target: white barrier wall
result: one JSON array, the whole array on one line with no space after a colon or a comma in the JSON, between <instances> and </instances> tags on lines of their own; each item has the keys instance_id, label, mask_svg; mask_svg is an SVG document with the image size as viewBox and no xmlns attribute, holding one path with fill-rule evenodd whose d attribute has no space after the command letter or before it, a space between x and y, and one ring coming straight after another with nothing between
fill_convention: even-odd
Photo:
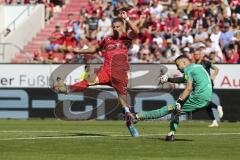
<instances>
[{"instance_id":1,"label":"white barrier wall","mask_svg":"<svg viewBox=\"0 0 240 160\"><path fill-rule=\"evenodd\" d=\"M14 44L20 48L22 49L27 43L28 42L43 28L44 28L45 21L44 20L44 5L41 4L36 6L35 7L31 12L29 17L13 32L3 39L2 38L2 43L10 43ZM10 62L11 58L13 58L16 54L20 52L18 48L11 46L7 45L5 49L5 57L2 62Z\"/></svg>"},{"instance_id":2,"label":"white barrier wall","mask_svg":"<svg viewBox=\"0 0 240 160\"><path fill-rule=\"evenodd\" d=\"M5 14L4 21L5 19L4 24L4 28L7 28L9 24L19 16L19 14L20 14L29 7L30 11L33 7L34 6L22 5L8 5L4 7L4 12ZM28 17L28 12L24 12L18 20L15 25L16 25L16 28L20 26Z\"/></svg>"},{"instance_id":3,"label":"white barrier wall","mask_svg":"<svg viewBox=\"0 0 240 160\"><path fill-rule=\"evenodd\" d=\"M0 28L0 32L1 34L4 30L4 29L8 28L12 31L13 31L20 26L29 18L29 14L35 9L35 5L0 5L0 21L1 19ZM5 37L0 37L3 38Z\"/></svg>"},{"instance_id":4,"label":"white barrier wall","mask_svg":"<svg viewBox=\"0 0 240 160\"><path fill-rule=\"evenodd\" d=\"M5 20L5 18L4 5L0 5L0 32L2 32L3 31L5 27L4 28L5 24L4 26L5 22L4 24Z\"/></svg>"}]
</instances>

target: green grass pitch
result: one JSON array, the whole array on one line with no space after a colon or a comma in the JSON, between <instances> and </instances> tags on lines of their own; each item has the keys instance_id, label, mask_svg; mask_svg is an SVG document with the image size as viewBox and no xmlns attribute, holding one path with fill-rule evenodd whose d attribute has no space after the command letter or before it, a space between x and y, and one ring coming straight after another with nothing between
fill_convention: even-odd
<instances>
[{"instance_id":1,"label":"green grass pitch","mask_svg":"<svg viewBox=\"0 0 240 160\"><path fill-rule=\"evenodd\" d=\"M204 159L213 160L231 160L240 160L240 123L230 123L226 122L222 123L219 128L208 128L209 121L186 121L181 123L177 133L175 142L164 142L165 135L168 131L168 122L160 121L151 121L141 122L136 125L141 135L139 138L133 138L129 136L129 132L125 126L123 121L66 121L50 119L44 120L0 120L0 160L166 160L170 159L179 160L206 160Z\"/></svg>"}]
</instances>

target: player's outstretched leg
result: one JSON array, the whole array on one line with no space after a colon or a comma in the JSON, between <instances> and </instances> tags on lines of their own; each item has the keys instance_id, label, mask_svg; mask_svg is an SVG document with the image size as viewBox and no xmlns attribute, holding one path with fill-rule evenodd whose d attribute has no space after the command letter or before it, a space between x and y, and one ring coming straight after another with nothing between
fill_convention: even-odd
<instances>
[{"instance_id":1,"label":"player's outstretched leg","mask_svg":"<svg viewBox=\"0 0 240 160\"><path fill-rule=\"evenodd\" d=\"M149 119L155 119L160 118L168 114L173 111L174 107L174 105L168 105L166 106L165 106L159 109L145 112L138 114L135 115L136 119L142 120Z\"/></svg>"},{"instance_id":2,"label":"player's outstretched leg","mask_svg":"<svg viewBox=\"0 0 240 160\"><path fill-rule=\"evenodd\" d=\"M55 83L54 82L53 90L58 93L68 94L70 92L77 91L81 91L85 89L89 86L89 82L86 80L84 80L80 82L78 82L72 85L68 86L64 83L64 79L63 81L60 77L57 77L57 79Z\"/></svg>"},{"instance_id":3,"label":"player's outstretched leg","mask_svg":"<svg viewBox=\"0 0 240 160\"><path fill-rule=\"evenodd\" d=\"M136 114L135 117L136 119L140 120L151 119L155 119L160 118L168 114L173 112L174 117L173 118L170 123L170 131L167 135L165 140L168 141L174 141L174 134L178 126L179 122L179 114L176 114L177 112L176 113L174 112L176 108L176 106L174 105L169 105L165 106L159 109L151 111L144 112L140 114Z\"/></svg>"},{"instance_id":4,"label":"player's outstretched leg","mask_svg":"<svg viewBox=\"0 0 240 160\"><path fill-rule=\"evenodd\" d=\"M99 84L99 79L97 75L96 74L92 74L90 75L86 78L81 81L67 87L67 85L63 83L65 82L59 77L58 77L56 82L54 84L53 88L55 92L60 93L64 93L66 94L70 92L78 91L82 91L91 85L92 86L98 84ZM62 88L64 89L61 89Z\"/></svg>"},{"instance_id":5,"label":"player's outstretched leg","mask_svg":"<svg viewBox=\"0 0 240 160\"><path fill-rule=\"evenodd\" d=\"M86 80L82 80L84 81L78 82L70 86L70 91L83 91L85 89L89 86L89 82Z\"/></svg>"}]
</instances>

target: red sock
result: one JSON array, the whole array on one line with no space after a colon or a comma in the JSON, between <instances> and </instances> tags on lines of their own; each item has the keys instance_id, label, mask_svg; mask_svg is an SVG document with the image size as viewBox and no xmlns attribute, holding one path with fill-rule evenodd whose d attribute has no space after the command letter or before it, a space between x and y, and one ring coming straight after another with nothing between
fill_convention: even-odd
<instances>
[{"instance_id":1,"label":"red sock","mask_svg":"<svg viewBox=\"0 0 240 160\"><path fill-rule=\"evenodd\" d=\"M84 80L83 81L76 83L70 86L70 90L73 91L81 91L88 87L89 85L88 81Z\"/></svg>"}]
</instances>

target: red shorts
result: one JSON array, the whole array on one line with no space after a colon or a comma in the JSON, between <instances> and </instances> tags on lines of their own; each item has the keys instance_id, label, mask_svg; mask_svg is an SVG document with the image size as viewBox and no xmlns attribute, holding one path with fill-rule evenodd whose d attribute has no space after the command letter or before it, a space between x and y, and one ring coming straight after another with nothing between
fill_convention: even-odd
<instances>
[{"instance_id":1,"label":"red shorts","mask_svg":"<svg viewBox=\"0 0 240 160\"><path fill-rule=\"evenodd\" d=\"M101 68L98 72L97 75L97 76L99 80L99 84L102 85L107 85L111 86L116 90L118 94L125 95L127 94L127 90L128 78L127 72L125 71L115 73L113 72L111 73L110 71Z\"/></svg>"}]
</instances>

